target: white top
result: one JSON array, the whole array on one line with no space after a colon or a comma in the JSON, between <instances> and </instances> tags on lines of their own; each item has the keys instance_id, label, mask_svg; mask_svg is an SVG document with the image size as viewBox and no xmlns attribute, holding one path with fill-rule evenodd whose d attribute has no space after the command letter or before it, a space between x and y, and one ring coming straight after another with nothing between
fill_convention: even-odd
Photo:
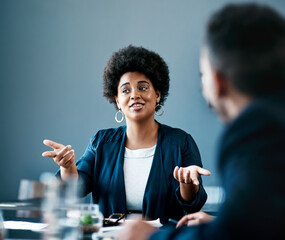
<instances>
[{"instance_id":1,"label":"white top","mask_svg":"<svg viewBox=\"0 0 285 240\"><path fill-rule=\"evenodd\" d=\"M141 211L142 209L143 198L147 182L151 167L155 151L156 145L154 147L134 150L132 150L125 148L124 163L124 177L126 194L127 210L136 210Z\"/></svg>"}]
</instances>

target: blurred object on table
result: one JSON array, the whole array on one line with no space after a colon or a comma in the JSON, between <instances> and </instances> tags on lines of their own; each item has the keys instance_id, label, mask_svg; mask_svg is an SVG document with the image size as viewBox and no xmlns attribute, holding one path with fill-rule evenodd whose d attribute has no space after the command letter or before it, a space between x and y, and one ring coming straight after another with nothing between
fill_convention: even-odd
<instances>
[{"instance_id":1,"label":"blurred object on table","mask_svg":"<svg viewBox=\"0 0 285 240\"><path fill-rule=\"evenodd\" d=\"M44 197L44 185L39 181L24 179L23 178L20 182L18 196L18 200L23 201L35 199L40 199ZM41 216L41 211L37 210L18 210L17 213L17 217L34 218L40 218Z\"/></svg>"}]
</instances>

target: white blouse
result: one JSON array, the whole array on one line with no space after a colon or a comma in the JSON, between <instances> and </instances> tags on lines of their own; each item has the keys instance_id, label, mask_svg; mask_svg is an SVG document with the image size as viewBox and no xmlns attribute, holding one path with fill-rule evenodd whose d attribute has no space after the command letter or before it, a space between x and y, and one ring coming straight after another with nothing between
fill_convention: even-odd
<instances>
[{"instance_id":1,"label":"white blouse","mask_svg":"<svg viewBox=\"0 0 285 240\"><path fill-rule=\"evenodd\" d=\"M127 210L131 210L142 211L143 198L147 182L151 167L155 151L156 145L154 147L148 148L132 150L125 148L124 161L124 177L126 194Z\"/></svg>"}]
</instances>

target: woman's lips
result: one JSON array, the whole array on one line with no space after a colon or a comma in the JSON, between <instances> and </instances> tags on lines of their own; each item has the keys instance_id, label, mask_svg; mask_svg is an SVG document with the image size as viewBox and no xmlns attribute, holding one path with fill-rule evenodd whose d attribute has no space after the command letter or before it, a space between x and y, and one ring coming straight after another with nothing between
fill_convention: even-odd
<instances>
[{"instance_id":1,"label":"woman's lips","mask_svg":"<svg viewBox=\"0 0 285 240\"><path fill-rule=\"evenodd\" d=\"M136 104L132 104L130 108L133 110L137 111L142 109L143 108L143 104L137 103Z\"/></svg>"}]
</instances>

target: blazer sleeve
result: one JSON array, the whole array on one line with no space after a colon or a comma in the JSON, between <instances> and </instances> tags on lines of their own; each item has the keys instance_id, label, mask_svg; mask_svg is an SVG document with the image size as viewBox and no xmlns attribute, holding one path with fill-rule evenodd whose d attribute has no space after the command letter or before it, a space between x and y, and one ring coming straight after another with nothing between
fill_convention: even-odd
<instances>
[{"instance_id":1,"label":"blazer sleeve","mask_svg":"<svg viewBox=\"0 0 285 240\"><path fill-rule=\"evenodd\" d=\"M187 134L184 144L182 148L182 161L181 166L183 167L187 167L191 165L196 165L202 167L203 167L202 164L200 154L197 145L194 140L190 134ZM180 192L180 186L177 187L175 194L178 201L183 208L187 213L191 213L199 211L203 206L205 203L207 199L207 195L202 183L202 179L200 175L198 179L199 181L199 190L193 202L187 202L182 199Z\"/></svg>"},{"instance_id":2,"label":"blazer sleeve","mask_svg":"<svg viewBox=\"0 0 285 240\"><path fill-rule=\"evenodd\" d=\"M78 193L80 197L83 197L90 193L92 190L94 166L96 155L96 150L98 146L99 141L98 138L98 132L96 135L92 137L82 157L76 162L76 166L78 171L79 176L78 183ZM59 169L56 174L57 178L61 179L60 170L61 169Z\"/></svg>"}]
</instances>

